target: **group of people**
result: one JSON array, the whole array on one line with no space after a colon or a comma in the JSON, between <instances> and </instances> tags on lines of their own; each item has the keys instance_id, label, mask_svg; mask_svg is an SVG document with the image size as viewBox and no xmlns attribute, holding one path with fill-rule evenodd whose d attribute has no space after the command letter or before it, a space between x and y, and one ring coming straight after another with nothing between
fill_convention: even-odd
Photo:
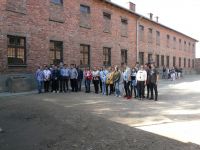
<instances>
[{"instance_id":1,"label":"group of people","mask_svg":"<svg viewBox=\"0 0 200 150\"><path fill-rule=\"evenodd\" d=\"M81 91L82 84L83 80L85 84L85 92L90 94L91 90L91 85L93 82L94 88L94 92L97 94L101 93L103 95L110 95L114 94L117 97L123 97L127 99L131 99L132 97L137 98L141 100L145 98L152 100L158 100L157 81L158 83L159 73L154 64L149 63L144 65L145 66L137 64L131 68L128 65L124 64L119 68L118 66L110 67L94 67L92 70L88 67L83 70L73 64L69 67L65 64L60 64L59 66L53 65L49 67L46 65L38 67L36 73L36 77L38 84L38 93L42 93L44 88L44 92L55 92L57 93L70 91L75 92ZM69 86L70 83L71 89Z\"/></svg>"},{"instance_id":2,"label":"group of people","mask_svg":"<svg viewBox=\"0 0 200 150\"><path fill-rule=\"evenodd\" d=\"M175 79L179 79L183 76L182 73L183 72L182 68L172 67L171 69L167 67L163 66L163 73L162 78L164 79L168 79L172 81L177 80Z\"/></svg>"}]
</instances>

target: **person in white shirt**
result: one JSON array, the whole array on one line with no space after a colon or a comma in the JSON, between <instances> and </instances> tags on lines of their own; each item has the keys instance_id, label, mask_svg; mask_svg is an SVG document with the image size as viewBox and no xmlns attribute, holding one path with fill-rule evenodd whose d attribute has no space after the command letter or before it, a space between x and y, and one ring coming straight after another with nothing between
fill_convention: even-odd
<instances>
[{"instance_id":1,"label":"person in white shirt","mask_svg":"<svg viewBox=\"0 0 200 150\"><path fill-rule=\"evenodd\" d=\"M142 99L144 96L144 90L146 83L147 77L147 73L144 69L143 64L142 66L141 64L140 69L137 73L136 77L138 90L139 94L138 92L139 96L138 94L140 100L142 100Z\"/></svg>"},{"instance_id":2,"label":"person in white shirt","mask_svg":"<svg viewBox=\"0 0 200 150\"><path fill-rule=\"evenodd\" d=\"M125 69L124 76L125 74L124 78L124 82L125 92L126 93L125 98L130 99L131 99L131 88L130 90L131 82L131 69L126 65L125 64Z\"/></svg>"},{"instance_id":3,"label":"person in white shirt","mask_svg":"<svg viewBox=\"0 0 200 150\"><path fill-rule=\"evenodd\" d=\"M49 88L51 75L51 71L49 70L47 66L46 65L44 71L43 69L44 79L44 92L49 92Z\"/></svg>"}]
</instances>

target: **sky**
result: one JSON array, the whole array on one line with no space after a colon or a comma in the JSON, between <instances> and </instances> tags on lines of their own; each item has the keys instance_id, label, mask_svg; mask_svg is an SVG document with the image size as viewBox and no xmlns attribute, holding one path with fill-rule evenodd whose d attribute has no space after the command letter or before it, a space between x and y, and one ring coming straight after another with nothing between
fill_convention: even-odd
<instances>
[{"instance_id":1,"label":"sky","mask_svg":"<svg viewBox=\"0 0 200 150\"><path fill-rule=\"evenodd\" d=\"M120 5L124 7L128 8L128 2L130 1L136 4L136 12L144 16L149 17L148 13L153 13L154 17L158 16L159 18L159 23L160 23L178 31L200 41L200 19L198 15L199 13L200 15L200 0L111 0L111 1ZM196 43L196 57L200 59L200 43Z\"/></svg>"}]
</instances>

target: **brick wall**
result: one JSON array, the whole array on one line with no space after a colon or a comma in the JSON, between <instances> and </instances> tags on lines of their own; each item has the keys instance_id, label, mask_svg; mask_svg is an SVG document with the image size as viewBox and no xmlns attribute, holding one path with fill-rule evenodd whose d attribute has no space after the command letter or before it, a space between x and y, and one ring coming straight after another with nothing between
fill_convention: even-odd
<instances>
[{"instance_id":1,"label":"brick wall","mask_svg":"<svg viewBox=\"0 0 200 150\"><path fill-rule=\"evenodd\" d=\"M136 21L138 16L131 13L125 10L103 1L99 0L68 0L64 1L63 5L54 4L49 0L45 0L42 2L39 0L19 0L17 3L13 0L0 0L0 12L1 10L0 23L0 72L8 73L25 72L33 72L38 65L49 64L50 62L49 58L50 52L50 40L61 41L63 42L63 59L64 63L69 64L74 63L79 65L80 61L80 44L85 44L90 45L90 60L91 66L103 66L103 47L111 47L111 65L121 65L121 49L125 49L128 50L128 63L131 67L136 61ZM172 57L176 56L178 62L178 57L190 59L194 59L195 53L188 50L178 50L178 45L176 49L165 47L166 34L170 34L171 37L176 36L178 41L179 37L188 41L194 42L189 38L178 33L170 30L150 21L142 19L140 23L144 25L145 33L145 42L139 42L139 50L145 52L145 63L147 60L147 53L152 52L153 56L157 54L170 55L170 66L172 66ZM13 35L26 37L26 47L27 65L15 67L7 65L7 35ZM80 4L90 6L90 16L88 17L88 22L83 22L90 25L87 27L80 27L83 25L81 20L83 19L80 13ZM109 32L105 32L103 12L109 12L111 15L111 28ZM153 39L152 44L148 44L147 39L147 30L150 26L153 30ZM161 45L157 46L155 42L155 34L156 30L159 30L161 34ZM121 19L123 18L127 19L128 23L127 29L121 25ZM127 31L127 35L123 33Z\"/></svg>"}]
</instances>

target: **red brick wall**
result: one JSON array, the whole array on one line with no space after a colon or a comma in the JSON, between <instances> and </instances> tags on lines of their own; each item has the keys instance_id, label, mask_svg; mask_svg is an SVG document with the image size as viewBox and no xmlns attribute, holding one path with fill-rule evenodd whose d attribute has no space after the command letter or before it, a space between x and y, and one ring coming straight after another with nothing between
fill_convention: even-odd
<instances>
[{"instance_id":1,"label":"red brick wall","mask_svg":"<svg viewBox=\"0 0 200 150\"><path fill-rule=\"evenodd\" d=\"M192 60L196 59L195 58L195 51L194 51L191 49L186 48L186 50L184 50L184 41L187 41L187 47L189 42L190 42L192 47L193 42L195 45L195 41L192 39L176 32L167 29L155 23L142 19L140 22L140 24L144 26L144 41L139 41L139 50L143 52L144 52L145 57L144 55L146 62L148 59L148 53L151 53L153 56L153 60L156 61L156 55L159 55L160 57L160 68L161 66L161 55L164 55L164 62L166 66L166 56L170 56L170 67L174 66L173 65L173 58L175 55L176 59L176 66L179 67L179 57L181 57L181 66L183 69L184 65L184 58L186 58L186 68L184 69L191 70L192 68ZM152 43L148 43L148 28L154 29L153 30L153 41ZM156 31L159 31L160 33L160 45L157 45L156 42ZM169 47L167 47L167 34L170 35L170 43ZM173 48L173 38L176 37L176 48ZM182 50L179 49L179 39L183 40L182 41ZM188 59L190 59L191 68L188 68Z\"/></svg>"},{"instance_id":2,"label":"red brick wall","mask_svg":"<svg viewBox=\"0 0 200 150\"><path fill-rule=\"evenodd\" d=\"M9 72L30 72L35 70L38 65L49 64L49 40L63 41L63 52L64 63L70 64L75 63L79 66L80 58L80 44L86 44L90 45L91 57L91 66L103 66L103 47L111 47L112 59L111 57L112 65L121 65L121 49L128 49L128 64L131 65L135 64L136 60L136 16L124 10L100 0L65 0L63 6L52 4L49 0L45 0L42 2L39 0L19 0L25 2L26 2L25 8L17 4L15 7L15 1L9 0L8 4L5 0L0 0L0 11L1 15L0 22L0 72L8 73ZM172 65L172 57L177 55L177 65L178 63L178 56L194 59L194 54L190 51L178 51L178 45L176 50L172 49L166 49L165 45L166 38L166 34L174 35L177 37L177 43L179 38L180 37L189 41L190 39L177 33L162 27L149 21L141 21L145 28L145 38L146 36L148 27L152 27L154 36L155 38L155 31L159 30L161 34L161 46L157 48L154 38L152 47L154 54L159 54L170 55ZM8 67L7 62L7 35L17 35L26 37L27 43L27 67ZM85 4L90 6L91 11L91 28L88 29L80 27L80 4ZM111 33L107 33L103 32L103 11L111 12L112 22ZM128 37L121 37L121 17L124 17L128 19ZM140 43L139 49L147 53L148 45L146 43ZM13 7L8 7L11 2ZM147 57L146 53L144 57Z\"/></svg>"}]
</instances>

